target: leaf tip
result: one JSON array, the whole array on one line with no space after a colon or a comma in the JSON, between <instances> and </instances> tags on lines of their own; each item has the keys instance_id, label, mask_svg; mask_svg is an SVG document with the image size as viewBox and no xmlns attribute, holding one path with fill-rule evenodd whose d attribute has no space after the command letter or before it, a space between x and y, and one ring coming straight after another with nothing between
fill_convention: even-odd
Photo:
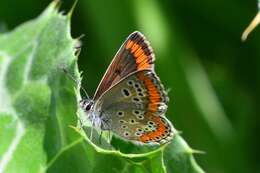
<instances>
[{"instance_id":1,"label":"leaf tip","mask_svg":"<svg viewBox=\"0 0 260 173\"><path fill-rule=\"evenodd\" d=\"M181 135L183 132L175 129L175 134L177 135Z\"/></svg>"},{"instance_id":2,"label":"leaf tip","mask_svg":"<svg viewBox=\"0 0 260 173\"><path fill-rule=\"evenodd\" d=\"M202 155L206 154L206 152L201 150L191 149L192 154L204 154Z\"/></svg>"},{"instance_id":3,"label":"leaf tip","mask_svg":"<svg viewBox=\"0 0 260 173\"><path fill-rule=\"evenodd\" d=\"M52 7L57 10L60 8L62 2L59 0L53 0L53 2L51 4Z\"/></svg>"},{"instance_id":4,"label":"leaf tip","mask_svg":"<svg viewBox=\"0 0 260 173\"><path fill-rule=\"evenodd\" d=\"M68 18L71 19L71 17L78 2L78 0L74 0L74 2L72 6L67 15L68 15Z\"/></svg>"}]
</instances>

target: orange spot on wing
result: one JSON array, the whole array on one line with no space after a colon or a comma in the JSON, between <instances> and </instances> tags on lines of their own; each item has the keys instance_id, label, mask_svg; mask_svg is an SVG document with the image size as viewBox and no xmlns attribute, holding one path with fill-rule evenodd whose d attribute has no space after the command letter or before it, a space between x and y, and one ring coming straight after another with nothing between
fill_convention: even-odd
<instances>
[{"instance_id":1,"label":"orange spot on wing","mask_svg":"<svg viewBox=\"0 0 260 173\"><path fill-rule=\"evenodd\" d=\"M157 130L154 132L149 132L140 136L140 140L145 143L149 141L150 140L156 140L156 137L160 137L164 134L166 129L165 125L162 121L160 117L155 117L157 116L149 115L154 117L151 119L158 125Z\"/></svg>"},{"instance_id":2,"label":"orange spot on wing","mask_svg":"<svg viewBox=\"0 0 260 173\"><path fill-rule=\"evenodd\" d=\"M143 50L139 48L135 53L134 55L137 57L139 57L143 54L144 54Z\"/></svg>"},{"instance_id":3,"label":"orange spot on wing","mask_svg":"<svg viewBox=\"0 0 260 173\"><path fill-rule=\"evenodd\" d=\"M145 54L144 50L143 49L142 45L139 44L131 40L129 40L126 44L126 49L129 49L133 55L135 59L137 68L137 70L147 69L151 68L152 65L150 64L152 61L152 57L149 56Z\"/></svg>"},{"instance_id":4,"label":"orange spot on wing","mask_svg":"<svg viewBox=\"0 0 260 173\"><path fill-rule=\"evenodd\" d=\"M127 49L131 48L134 42L130 40L129 40L126 45L126 49Z\"/></svg>"},{"instance_id":5,"label":"orange spot on wing","mask_svg":"<svg viewBox=\"0 0 260 173\"><path fill-rule=\"evenodd\" d=\"M144 82L144 84L146 87L148 94L149 103L148 104L148 110L153 113L156 112L158 108L158 104L161 100L161 96L158 90L155 85L152 81L150 77L146 76L142 73L139 73L138 76L138 78Z\"/></svg>"},{"instance_id":6,"label":"orange spot on wing","mask_svg":"<svg viewBox=\"0 0 260 173\"><path fill-rule=\"evenodd\" d=\"M147 142L145 141L149 140L151 139L146 135L142 135L141 137L140 135L140 140L143 142Z\"/></svg>"},{"instance_id":7,"label":"orange spot on wing","mask_svg":"<svg viewBox=\"0 0 260 173\"><path fill-rule=\"evenodd\" d=\"M140 46L136 43L132 46L131 51L133 53L135 53L138 48L140 48Z\"/></svg>"}]
</instances>

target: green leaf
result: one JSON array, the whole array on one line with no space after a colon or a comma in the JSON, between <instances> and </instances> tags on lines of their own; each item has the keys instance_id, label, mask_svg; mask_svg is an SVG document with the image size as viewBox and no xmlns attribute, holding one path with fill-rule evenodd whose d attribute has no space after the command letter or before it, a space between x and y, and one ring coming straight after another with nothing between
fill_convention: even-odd
<instances>
[{"instance_id":1,"label":"green leaf","mask_svg":"<svg viewBox=\"0 0 260 173\"><path fill-rule=\"evenodd\" d=\"M25 23L8 33L0 34L0 95L1 99L0 104L0 117L1 121L0 126L1 133L0 134L1 143L0 152L1 159L0 164L0 172L31 172L43 172L48 169L50 165L50 161L54 158L68 146L76 140L81 138L67 126L75 124L77 120L75 114L77 108L73 88L73 83L66 78L60 68L64 66L68 68L75 69L76 61L74 46L77 41L71 38L70 33L70 15L63 15L58 12L58 2L54 1L38 18Z\"/></svg>"},{"instance_id":2,"label":"green leaf","mask_svg":"<svg viewBox=\"0 0 260 173\"><path fill-rule=\"evenodd\" d=\"M72 39L70 33L70 21L72 10L66 16L58 12L59 1L54 1L49 6L38 18L25 23L8 33L0 34L0 139L1 143L0 148L0 172L17 172L18 169L20 173L49 172L93 172L97 173L110 172L133 172L137 173L148 172L158 173L171 172L199 173L203 172L196 163L193 157L193 151L179 135L177 132L172 143L168 145L164 145L160 147L144 146L137 146L113 136L111 143L107 142L107 134L105 134L99 143L99 135L95 129L92 142L88 137L91 129L90 125L80 128L71 128L68 126L77 126L77 115L81 121L85 121L86 115L77 105L77 101L81 97L79 87L74 90L74 83L64 75L61 69L66 68L80 81L79 73L77 65L77 59L75 47L78 42L78 39Z\"/></svg>"},{"instance_id":3,"label":"green leaf","mask_svg":"<svg viewBox=\"0 0 260 173\"><path fill-rule=\"evenodd\" d=\"M202 173L204 172L197 164L194 158L193 154L196 153L200 153L200 151L196 151L190 148L187 144L179 135L180 134L176 134L175 139L165 150L164 154L165 160L165 162L164 162L169 172L182 173Z\"/></svg>"}]
</instances>

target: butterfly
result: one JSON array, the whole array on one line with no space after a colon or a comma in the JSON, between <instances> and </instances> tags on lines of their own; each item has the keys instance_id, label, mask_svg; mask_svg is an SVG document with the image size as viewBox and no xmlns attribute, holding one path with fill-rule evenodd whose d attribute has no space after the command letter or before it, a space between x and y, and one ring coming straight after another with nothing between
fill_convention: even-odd
<instances>
[{"instance_id":1,"label":"butterfly","mask_svg":"<svg viewBox=\"0 0 260 173\"><path fill-rule=\"evenodd\" d=\"M169 142L173 139L173 127L170 121L165 116L169 99L165 90L159 78L156 74L154 68L154 61L155 59L153 51L145 37L140 32L136 31L131 34L122 45L116 54L104 75L94 95L93 99L81 99L79 105L84 110L93 126L103 130L111 131L118 136L126 140L141 144L163 144Z\"/></svg>"}]
</instances>

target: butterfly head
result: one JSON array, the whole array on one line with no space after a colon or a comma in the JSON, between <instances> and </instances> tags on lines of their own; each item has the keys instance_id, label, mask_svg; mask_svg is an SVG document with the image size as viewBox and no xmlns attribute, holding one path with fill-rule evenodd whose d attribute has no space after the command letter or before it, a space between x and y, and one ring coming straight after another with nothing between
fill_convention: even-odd
<instances>
[{"instance_id":1,"label":"butterfly head","mask_svg":"<svg viewBox=\"0 0 260 173\"><path fill-rule=\"evenodd\" d=\"M100 114L99 111L94 110L93 105L94 107L94 101L90 99L81 99L79 103L81 108L86 112L88 116L87 116L90 121L95 127L100 128L103 130L110 130L111 128L111 121L107 116L103 115Z\"/></svg>"},{"instance_id":2,"label":"butterfly head","mask_svg":"<svg viewBox=\"0 0 260 173\"><path fill-rule=\"evenodd\" d=\"M90 99L82 99L82 101L81 99L79 103L81 108L86 112L90 111L92 108L94 104L94 101Z\"/></svg>"}]
</instances>

